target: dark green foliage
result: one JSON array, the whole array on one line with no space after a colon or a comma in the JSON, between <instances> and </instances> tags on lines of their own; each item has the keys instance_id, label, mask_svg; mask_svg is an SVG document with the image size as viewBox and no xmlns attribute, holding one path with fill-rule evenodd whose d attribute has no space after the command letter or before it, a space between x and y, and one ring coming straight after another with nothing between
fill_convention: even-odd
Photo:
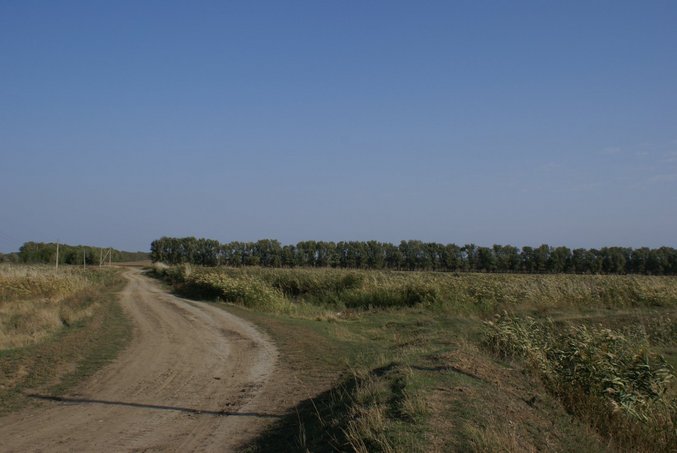
<instances>
[{"instance_id":1,"label":"dark green foliage","mask_svg":"<svg viewBox=\"0 0 677 453\"><path fill-rule=\"evenodd\" d=\"M217 241L207 239L163 237L151 243L151 260L175 265L185 263L209 266L222 265L234 266L293 267L325 267L359 269L422 270L457 272L548 273L677 275L677 249L666 247L656 249L638 248L607 247L600 249L570 249L566 247L552 247L544 244L536 248L495 245L491 248L468 244L462 247L452 244L426 243L414 240L402 241L397 245L375 241L361 242L357 241L343 242L303 241L296 244L283 246L276 240L266 239L255 242L233 242L222 244ZM293 294L294 289L280 288L283 292Z\"/></svg>"},{"instance_id":2,"label":"dark green foliage","mask_svg":"<svg viewBox=\"0 0 677 453\"><path fill-rule=\"evenodd\" d=\"M83 257L86 265L98 265L100 261L108 253L109 248L104 248L80 245L76 246L65 244L59 244L59 264L66 264L79 265L83 264ZM16 258L20 262L34 264L54 264L56 260L57 243L27 242L21 246ZM149 254L145 252L127 252L114 249L110 249L111 257L112 262L140 261L149 259Z\"/></svg>"}]
</instances>

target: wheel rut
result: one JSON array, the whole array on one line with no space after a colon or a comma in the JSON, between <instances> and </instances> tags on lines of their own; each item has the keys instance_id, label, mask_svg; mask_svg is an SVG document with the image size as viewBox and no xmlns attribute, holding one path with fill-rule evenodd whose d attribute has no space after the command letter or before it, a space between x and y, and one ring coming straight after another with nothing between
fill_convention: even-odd
<instances>
[{"instance_id":1,"label":"wheel rut","mask_svg":"<svg viewBox=\"0 0 677 453\"><path fill-rule=\"evenodd\" d=\"M143 276L139 270L131 269L124 272L129 282L120 295L120 303L134 324L134 337L129 346L117 359L69 394L59 396L31 394L45 404L0 418L0 451L235 451L276 418L283 415L286 408L278 406L263 393L271 393L271 378L277 367L278 353L271 339L250 323L212 305L185 300L164 292L157 283Z\"/></svg>"}]
</instances>

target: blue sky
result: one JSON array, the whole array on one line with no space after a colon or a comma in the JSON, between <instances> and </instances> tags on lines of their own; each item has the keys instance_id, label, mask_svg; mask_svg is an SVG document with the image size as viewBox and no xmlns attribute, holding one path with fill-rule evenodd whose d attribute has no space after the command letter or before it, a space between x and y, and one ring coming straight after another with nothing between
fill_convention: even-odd
<instances>
[{"instance_id":1,"label":"blue sky","mask_svg":"<svg viewBox=\"0 0 677 453\"><path fill-rule=\"evenodd\" d=\"M598 246L677 246L677 3L672 1L468 2L325 1L169 2L71 2L2 1L0 13L0 251L15 251L23 241L60 241L143 250L160 235L196 235L227 241L273 237L287 243L306 239L398 241L402 239L479 244Z\"/></svg>"}]
</instances>

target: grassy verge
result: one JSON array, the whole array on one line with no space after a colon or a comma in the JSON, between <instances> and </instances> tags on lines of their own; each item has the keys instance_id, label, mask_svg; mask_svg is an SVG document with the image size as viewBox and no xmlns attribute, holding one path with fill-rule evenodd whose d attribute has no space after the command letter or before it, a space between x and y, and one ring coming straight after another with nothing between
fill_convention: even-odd
<instances>
[{"instance_id":1,"label":"grassy verge","mask_svg":"<svg viewBox=\"0 0 677 453\"><path fill-rule=\"evenodd\" d=\"M484 337L483 322L477 318L444 316L422 309L373 311L348 320L333 321L291 318L285 315L258 312L231 305L218 305L257 324L274 336L285 362L296 375L292 385L279 389L284 392L308 395L281 420L272 426L248 447L248 451L375 451L392 452L425 451L606 451L607 447L601 436L571 416L557 399L551 395L537 377L528 373L526 367L512 366L495 357L482 347Z\"/></svg>"},{"instance_id":2,"label":"grassy verge","mask_svg":"<svg viewBox=\"0 0 677 453\"><path fill-rule=\"evenodd\" d=\"M34 402L27 394L36 393L58 395L69 390L114 358L131 337L131 324L125 317L117 301L117 292L124 286L124 280L118 272L102 277L101 284L89 287L68 296L62 302L63 306L77 311L89 307L89 316L80 318L47 335L38 342L28 346L0 351L0 415L16 410Z\"/></svg>"}]
</instances>

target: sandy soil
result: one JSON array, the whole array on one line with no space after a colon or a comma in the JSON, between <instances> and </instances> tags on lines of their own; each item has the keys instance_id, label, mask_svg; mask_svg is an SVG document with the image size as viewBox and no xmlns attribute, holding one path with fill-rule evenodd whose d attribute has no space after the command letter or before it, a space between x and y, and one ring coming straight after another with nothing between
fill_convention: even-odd
<instances>
[{"instance_id":1,"label":"sandy soil","mask_svg":"<svg viewBox=\"0 0 677 453\"><path fill-rule=\"evenodd\" d=\"M53 398L49 395L37 395L45 404L0 418L0 451L235 451L264 427L284 412L280 398L276 397L271 378L276 369L278 353L271 340L247 321L207 304L184 300L168 294L155 282L143 276L137 268L125 271L129 282L119 300L135 326L134 337L130 345L117 359L71 393L61 398Z\"/></svg>"}]
</instances>

